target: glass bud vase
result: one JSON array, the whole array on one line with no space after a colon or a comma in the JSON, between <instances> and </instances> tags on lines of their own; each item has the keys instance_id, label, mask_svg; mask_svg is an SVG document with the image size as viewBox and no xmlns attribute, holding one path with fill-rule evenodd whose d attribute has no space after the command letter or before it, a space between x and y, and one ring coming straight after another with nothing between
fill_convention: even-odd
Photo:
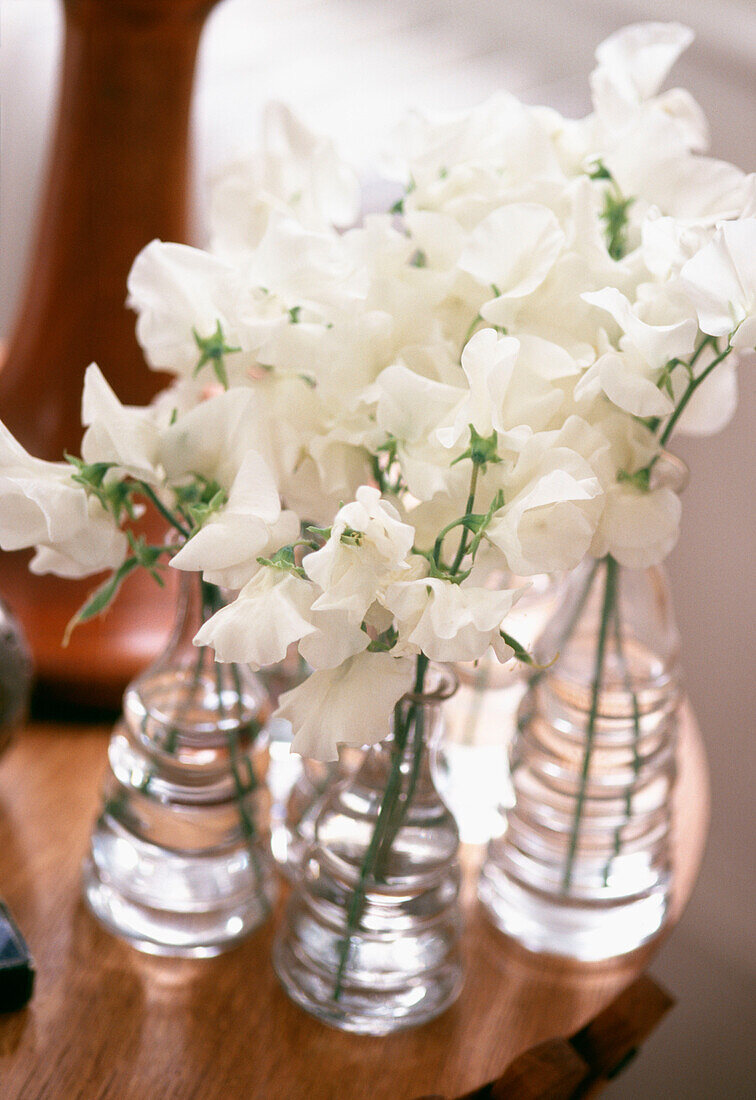
<instances>
[{"instance_id":1,"label":"glass bud vase","mask_svg":"<svg viewBox=\"0 0 756 1100\"><path fill-rule=\"evenodd\" d=\"M518 731L509 754L515 802L507 811L505 834L491 843L479 882L479 896L493 923L528 949L589 961L615 957L637 948L660 932L668 911L671 881L672 790L675 780L676 737L681 697L679 678L679 640L666 581L661 568L629 569L609 558L585 561L568 579L559 609L537 643L534 656L547 667L534 674L519 710Z\"/></svg>"},{"instance_id":2,"label":"glass bud vase","mask_svg":"<svg viewBox=\"0 0 756 1100\"><path fill-rule=\"evenodd\" d=\"M93 830L90 852L84 866L84 896L94 914L107 928L143 950L156 954L202 956L217 954L250 933L269 914L275 895L275 881L268 852L266 771L267 755L260 733L269 712L268 697L257 678L244 666L216 663L211 649L193 647L192 640L203 620L219 606L218 590L191 574L182 575L176 625L165 653L125 690L122 715L111 738L102 812Z\"/></svg>"},{"instance_id":3,"label":"glass bud vase","mask_svg":"<svg viewBox=\"0 0 756 1100\"><path fill-rule=\"evenodd\" d=\"M462 843L481 845L504 832L503 812L513 801L502 783L502 774L506 775L509 745L515 733L517 709L527 687L526 666L513 658L503 666L491 649L476 662L455 663L454 670L459 682L459 689L445 707L444 735L437 743L431 757L433 777L439 792L456 817ZM542 574L528 578L505 574L495 574L496 587L516 588L526 584L526 590L507 617L506 628L529 652L557 606L561 576Z\"/></svg>"},{"instance_id":4,"label":"glass bud vase","mask_svg":"<svg viewBox=\"0 0 756 1100\"><path fill-rule=\"evenodd\" d=\"M363 755L361 749L341 745L338 761L326 764L307 759L302 759L299 777L292 787L287 800L281 829L272 838L273 852L283 874L292 882L296 880L304 858L315 838L315 826L323 804L335 785L355 772Z\"/></svg>"},{"instance_id":5,"label":"glass bud vase","mask_svg":"<svg viewBox=\"0 0 756 1100\"><path fill-rule=\"evenodd\" d=\"M455 821L435 790L429 768L428 743L438 735L442 702L454 689L453 681L441 673L437 683L428 694L406 696L395 708L392 733L385 741L367 750L355 774L336 783L324 800L315 827L315 840L306 855L274 948L274 965L285 990L296 1003L325 1023L349 1031L377 1036L433 1019L455 1000L461 988L458 833Z\"/></svg>"}]
</instances>

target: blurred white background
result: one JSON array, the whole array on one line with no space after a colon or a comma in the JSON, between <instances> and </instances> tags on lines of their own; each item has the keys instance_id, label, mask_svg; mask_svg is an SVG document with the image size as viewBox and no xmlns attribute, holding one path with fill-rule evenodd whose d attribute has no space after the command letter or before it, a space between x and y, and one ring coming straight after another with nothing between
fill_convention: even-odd
<instances>
[{"instance_id":1,"label":"blurred white background","mask_svg":"<svg viewBox=\"0 0 756 1100\"><path fill-rule=\"evenodd\" d=\"M209 20L201 49L195 103L195 237L201 241L206 178L215 165L255 146L261 105L269 98L285 98L313 127L328 131L369 175L384 137L407 105L450 107L469 105L499 88L575 115L588 111L588 77L596 44L622 24L648 19L682 21L696 30L696 42L673 72L673 83L691 89L711 121L713 154L756 170L756 7L751 0L405 0L222 0ZM693 469L685 499L683 534L670 566L683 639L688 687L706 739L711 764L713 815L709 847L698 886L685 918L653 966L653 972L680 1000L675 1010L609 1094L617 1099L749 1100L756 1095L752 1026L756 989L752 840L754 820L756 673L752 635L756 615L752 563L756 534L752 497L756 362L741 371L741 404L734 422L720 437L680 442L677 449ZM21 279L43 169L55 92L61 25L57 0L2 0L0 18L0 338L7 333Z\"/></svg>"}]
</instances>

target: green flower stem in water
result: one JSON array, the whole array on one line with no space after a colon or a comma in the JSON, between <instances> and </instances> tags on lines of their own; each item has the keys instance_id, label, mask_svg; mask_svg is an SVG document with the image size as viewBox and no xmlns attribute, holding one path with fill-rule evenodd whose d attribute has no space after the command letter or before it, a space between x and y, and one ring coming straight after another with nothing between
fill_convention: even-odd
<instances>
[{"instance_id":1,"label":"green flower stem in water","mask_svg":"<svg viewBox=\"0 0 756 1100\"><path fill-rule=\"evenodd\" d=\"M613 630L616 650L622 673L624 686L631 699L633 723L633 740L632 744L633 762L633 783L628 785L625 796L625 819L615 830L613 849L613 855L608 859L603 872L603 885L607 886L613 860L619 854L621 846L622 831L631 818L632 808L633 787L640 770L639 744L640 740L640 711L637 696L633 689L622 640L619 610L619 592L617 590L613 612ZM619 578L616 586L619 591Z\"/></svg>"},{"instance_id":2,"label":"green flower stem in water","mask_svg":"<svg viewBox=\"0 0 756 1100\"><path fill-rule=\"evenodd\" d=\"M394 841L400 830L413 799L419 775L425 743L425 716L422 704L413 701L406 715L404 739L405 749L411 728L413 732L413 755L406 789L395 802L394 811L389 818L377 855L374 876L377 881L385 881L387 860L390 855ZM417 663L424 662L423 675L427 666L427 659L422 654Z\"/></svg>"},{"instance_id":3,"label":"green flower stem in water","mask_svg":"<svg viewBox=\"0 0 756 1100\"><path fill-rule=\"evenodd\" d=\"M358 879L351 897L348 909L344 936L341 942L333 996L334 1001L338 1001L343 990L343 982L354 936L362 916L369 884L376 881L376 867L383 840L391 828L391 821L395 816L402 785L402 764L410 727L421 704L413 702L403 717L400 701L395 709L395 724L390 771L373 833L359 869ZM417 657L417 667L414 694L419 695L423 692L425 674L429 660L423 653ZM396 835L395 829L391 838Z\"/></svg>"},{"instance_id":4,"label":"green flower stem in water","mask_svg":"<svg viewBox=\"0 0 756 1100\"><path fill-rule=\"evenodd\" d=\"M600 564L600 560L594 560L584 586L576 603L572 614L560 636L558 643L557 652L553 656L551 664L557 659L562 648L571 637L586 603L594 582ZM536 670L530 677L529 683L532 688L542 679L551 666L550 664Z\"/></svg>"},{"instance_id":5,"label":"green flower stem in water","mask_svg":"<svg viewBox=\"0 0 756 1100\"><path fill-rule=\"evenodd\" d=\"M591 759L598 715L608 632L616 597L618 564L610 555L605 559L605 579L603 601L598 639L589 713L585 734L585 742L578 794L573 819L562 885L563 890L566 894L571 888L575 857L577 850Z\"/></svg>"}]
</instances>

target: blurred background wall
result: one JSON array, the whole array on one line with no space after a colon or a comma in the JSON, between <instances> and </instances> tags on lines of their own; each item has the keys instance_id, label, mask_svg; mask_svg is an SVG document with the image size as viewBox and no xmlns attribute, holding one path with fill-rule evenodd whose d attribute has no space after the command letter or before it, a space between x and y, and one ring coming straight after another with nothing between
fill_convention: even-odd
<instances>
[{"instance_id":1,"label":"blurred background wall","mask_svg":"<svg viewBox=\"0 0 756 1100\"><path fill-rule=\"evenodd\" d=\"M285 98L313 127L329 131L370 176L382 139L407 105L454 107L469 105L500 88L577 116L589 109L587 78L596 44L622 24L648 19L681 21L696 30L696 42L673 71L673 83L689 88L703 106L711 124L712 152L748 170L756 170L756 5L744 0L390 0L223 0L209 20L201 50L194 114L195 158L195 238L201 242L207 177L218 164L256 145L261 104L268 98ZM679 998L679 1006L610 1094L619 1100L642 1097L678 1100L748 1100L756 1094L752 1026L756 989L753 858L756 667L752 638L756 609L753 568L756 528L753 505L755 361L741 370L741 403L733 424L719 437L679 441L677 449L693 469L685 499L683 533L670 567L684 645L688 687L705 736L711 764L713 807L710 843L698 887L686 916L652 969ZM2 0L0 7L0 339L6 335L15 304L41 179L54 100L61 25L57 0ZM40 363L40 377L54 364Z\"/></svg>"}]
</instances>

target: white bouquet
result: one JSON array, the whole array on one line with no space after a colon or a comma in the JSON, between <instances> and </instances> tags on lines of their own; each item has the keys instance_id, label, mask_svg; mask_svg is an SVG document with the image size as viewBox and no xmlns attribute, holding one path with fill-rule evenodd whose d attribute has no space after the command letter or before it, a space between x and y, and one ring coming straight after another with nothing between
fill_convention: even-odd
<instances>
[{"instance_id":1,"label":"white bouquet","mask_svg":"<svg viewBox=\"0 0 756 1100\"><path fill-rule=\"evenodd\" d=\"M659 89L692 34L676 24L627 27L600 46L592 79L593 114L576 121L501 93L474 110L435 119L414 113L403 125L391 154L402 188L393 209L359 218L358 180L329 143L310 134L282 107L270 108L260 158L231 168L216 181L209 250L154 241L135 259L128 290L147 363L176 377L149 408L124 408L94 365L85 379L82 458L53 464L31 458L4 429L0 441L0 546L38 548L31 568L75 577L109 568L114 574L83 611L84 618L104 608L127 573L141 564L157 574L165 561L239 593L203 626L196 644L213 646L220 660L265 666L281 660L294 642L314 672L283 698L279 712L292 721L297 752L334 760L338 743L369 744L386 736L395 703L409 690L421 691L428 661L476 661L492 647L500 661L527 656L504 625L519 591L497 586L503 571L523 575L571 569L588 554L636 567L663 560L677 538L681 504L670 488L651 488L650 471L675 428L701 433L722 428L736 405L736 354L756 344L756 182L735 167L705 156L706 121L687 91ZM159 508L181 535L178 544L150 547L122 530L139 509L138 497Z\"/></svg>"}]
</instances>

